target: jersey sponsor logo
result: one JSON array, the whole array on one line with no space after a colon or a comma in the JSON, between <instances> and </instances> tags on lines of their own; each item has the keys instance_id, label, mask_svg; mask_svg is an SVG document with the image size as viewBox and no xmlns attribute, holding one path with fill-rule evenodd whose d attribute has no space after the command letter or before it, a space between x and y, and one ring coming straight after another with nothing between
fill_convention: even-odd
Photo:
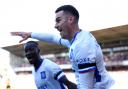
<instances>
[{"instance_id":1,"label":"jersey sponsor logo","mask_svg":"<svg viewBox=\"0 0 128 89\"><path fill-rule=\"evenodd\" d=\"M90 63L90 58L84 58L82 59L77 59L77 63L80 64L86 63Z\"/></svg>"},{"instance_id":2,"label":"jersey sponsor logo","mask_svg":"<svg viewBox=\"0 0 128 89\"><path fill-rule=\"evenodd\" d=\"M44 71L40 72L41 76L41 79L45 79L46 77L46 73L47 72Z\"/></svg>"},{"instance_id":3,"label":"jersey sponsor logo","mask_svg":"<svg viewBox=\"0 0 128 89\"><path fill-rule=\"evenodd\" d=\"M82 59L78 59L75 61L79 64L88 63L95 63L95 58L92 59L88 58L84 58Z\"/></svg>"}]
</instances>

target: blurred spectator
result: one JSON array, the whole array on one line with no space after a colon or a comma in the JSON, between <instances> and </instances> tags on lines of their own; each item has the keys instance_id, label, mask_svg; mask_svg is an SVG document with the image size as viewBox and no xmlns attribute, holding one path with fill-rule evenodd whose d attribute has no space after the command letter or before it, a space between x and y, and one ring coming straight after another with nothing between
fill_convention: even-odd
<instances>
[{"instance_id":1,"label":"blurred spectator","mask_svg":"<svg viewBox=\"0 0 128 89\"><path fill-rule=\"evenodd\" d=\"M128 53L123 52L125 53L121 52L118 52L120 53L115 53L112 55L105 54L104 56L104 60L107 62L108 61L116 61L114 62L118 61L116 62L121 61L128 60Z\"/></svg>"}]
</instances>

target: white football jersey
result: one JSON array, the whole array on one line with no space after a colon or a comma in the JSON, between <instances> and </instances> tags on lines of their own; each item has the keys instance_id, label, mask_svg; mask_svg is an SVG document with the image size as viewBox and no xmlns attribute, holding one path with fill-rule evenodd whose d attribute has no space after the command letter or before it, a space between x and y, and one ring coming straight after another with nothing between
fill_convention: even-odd
<instances>
[{"instance_id":1,"label":"white football jersey","mask_svg":"<svg viewBox=\"0 0 128 89\"><path fill-rule=\"evenodd\" d=\"M105 63L103 57L102 51L99 45L94 37L90 32L86 31L81 31L77 33L76 33L74 37L70 43L68 40L60 38L60 37L49 34L44 34L32 33L32 35L31 36L36 39L48 42L50 42L66 46L69 48L69 53L70 63L71 61L73 71L75 72L76 78L78 89L109 89L109 88L113 83L114 82L112 78L111 78L106 70L105 65Z\"/></svg>"},{"instance_id":2,"label":"white football jersey","mask_svg":"<svg viewBox=\"0 0 128 89\"><path fill-rule=\"evenodd\" d=\"M69 48L69 57L72 65L72 69L75 71L76 79L78 84L78 88L81 89L107 89L113 84L113 80L112 80L107 72L105 67L105 63L103 57L102 51L99 45L93 35L89 32L85 31L77 32L73 39L71 43L70 42L70 47L69 47L69 43L67 43L67 48L68 46ZM65 41L61 40L61 44L65 43L64 44L64 45L66 44Z\"/></svg>"},{"instance_id":3,"label":"white football jersey","mask_svg":"<svg viewBox=\"0 0 128 89\"><path fill-rule=\"evenodd\" d=\"M64 74L58 65L51 61L47 59L44 59L41 65L37 71L34 71L34 73L35 83L38 89L66 89L64 85L57 81L63 76L64 76Z\"/></svg>"}]
</instances>

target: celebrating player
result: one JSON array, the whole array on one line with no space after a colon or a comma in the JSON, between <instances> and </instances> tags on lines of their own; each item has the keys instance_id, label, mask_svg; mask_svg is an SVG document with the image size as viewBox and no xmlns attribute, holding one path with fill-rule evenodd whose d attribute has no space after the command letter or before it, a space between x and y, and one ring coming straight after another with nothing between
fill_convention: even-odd
<instances>
[{"instance_id":1,"label":"celebrating player","mask_svg":"<svg viewBox=\"0 0 128 89\"><path fill-rule=\"evenodd\" d=\"M103 54L99 44L97 42L95 38L90 32L80 29L78 24L79 20L79 13L75 7L71 5L63 5L56 9L55 13L56 15L55 21L56 21L55 27L60 33L61 37L56 36L51 34L40 33L28 32L12 32L10 33L14 36L21 36L23 39L19 42L21 42L28 39L28 38L32 38L37 39L41 41L49 42L54 43L65 46L69 49L69 55L70 61L72 65L72 69L74 72L76 76L77 85L78 89L109 89L112 84L113 84L113 80L109 75L105 67L105 64L103 58Z\"/></svg>"},{"instance_id":2,"label":"celebrating player","mask_svg":"<svg viewBox=\"0 0 128 89\"><path fill-rule=\"evenodd\" d=\"M55 63L47 59L42 58L40 55L40 50L38 46L38 43L34 41L30 41L28 42L24 45L25 55L31 65L32 64L34 66L35 70L33 74L34 74L35 82L36 85L38 89L66 89L66 86L69 89L77 89L77 88L76 84L68 80L67 78L60 67Z\"/></svg>"}]
</instances>

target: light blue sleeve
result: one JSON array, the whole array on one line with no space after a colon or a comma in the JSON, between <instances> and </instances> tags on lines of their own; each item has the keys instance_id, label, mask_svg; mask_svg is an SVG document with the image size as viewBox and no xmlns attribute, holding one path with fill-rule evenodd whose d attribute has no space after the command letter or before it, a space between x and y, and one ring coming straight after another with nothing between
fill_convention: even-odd
<instances>
[{"instance_id":1,"label":"light blue sleeve","mask_svg":"<svg viewBox=\"0 0 128 89\"><path fill-rule=\"evenodd\" d=\"M42 41L50 43L54 43L59 45L63 45L64 46L69 47L69 41L65 39L62 39L60 36L47 33L34 33L34 31L31 35L31 39L32 38Z\"/></svg>"}]
</instances>

